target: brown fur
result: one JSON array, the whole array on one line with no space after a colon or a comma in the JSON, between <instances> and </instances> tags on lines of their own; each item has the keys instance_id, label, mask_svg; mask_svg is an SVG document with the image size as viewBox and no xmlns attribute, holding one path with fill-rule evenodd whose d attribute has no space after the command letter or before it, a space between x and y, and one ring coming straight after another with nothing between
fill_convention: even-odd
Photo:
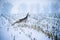
<instances>
[{"instance_id":1,"label":"brown fur","mask_svg":"<svg viewBox=\"0 0 60 40\"><path fill-rule=\"evenodd\" d=\"M22 18L23 19L20 19L12 24L13 25L17 23L19 23L23 21L27 22L26 21L27 19L29 14L27 14L26 17Z\"/></svg>"}]
</instances>

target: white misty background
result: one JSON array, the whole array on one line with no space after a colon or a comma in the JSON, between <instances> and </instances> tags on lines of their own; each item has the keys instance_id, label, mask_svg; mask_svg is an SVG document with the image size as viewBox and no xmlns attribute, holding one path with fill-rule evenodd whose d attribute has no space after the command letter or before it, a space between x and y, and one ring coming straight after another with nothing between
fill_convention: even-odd
<instances>
[{"instance_id":1,"label":"white misty background","mask_svg":"<svg viewBox=\"0 0 60 40\"><path fill-rule=\"evenodd\" d=\"M59 6L60 2L59 0L0 0L0 40L60 40L60 30L59 32L60 28L60 4ZM19 23L18 23L13 26L10 24L13 24L16 20L24 18L27 14L28 12L30 16L28 16L28 19L26 23L25 22ZM50 35L51 34L53 35Z\"/></svg>"}]
</instances>

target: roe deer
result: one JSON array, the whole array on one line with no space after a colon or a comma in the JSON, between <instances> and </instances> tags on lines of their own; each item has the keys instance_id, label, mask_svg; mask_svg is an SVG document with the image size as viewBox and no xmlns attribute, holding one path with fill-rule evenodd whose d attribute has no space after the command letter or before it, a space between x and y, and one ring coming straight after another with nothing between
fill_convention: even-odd
<instances>
[{"instance_id":1,"label":"roe deer","mask_svg":"<svg viewBox=\"0 0 60 40\"><path fill-rule=\"evenodd\" d=\"M21 19L20 19L12 24L13 25L17 23L19 23L25 21L25 23L29 15L29 13L27 13L26 17L25 17Z\"/></svg>"}]
</instances>

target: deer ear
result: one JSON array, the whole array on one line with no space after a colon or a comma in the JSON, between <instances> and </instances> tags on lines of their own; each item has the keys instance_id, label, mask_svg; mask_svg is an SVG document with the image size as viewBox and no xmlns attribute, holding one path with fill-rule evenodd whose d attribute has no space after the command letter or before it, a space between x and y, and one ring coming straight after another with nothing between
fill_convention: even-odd
<instances>
[{"instance_id":1,"label":"deer ear","mask_svg":"<svg viewBox=\"0 0 60 40\"><path fill-rule=\"evenodd\" d=\"M28 11L27 15L30 16Z\"/></svg>"},{"instance_id":2,"label":"deer ear","mask_svg":"<svg viewBox=\"0 0 60 40\"><path fill-rule=\"evenodd\" d=\"M27 14L29 15L29 11Z\"/></svg>"}]
</instances>

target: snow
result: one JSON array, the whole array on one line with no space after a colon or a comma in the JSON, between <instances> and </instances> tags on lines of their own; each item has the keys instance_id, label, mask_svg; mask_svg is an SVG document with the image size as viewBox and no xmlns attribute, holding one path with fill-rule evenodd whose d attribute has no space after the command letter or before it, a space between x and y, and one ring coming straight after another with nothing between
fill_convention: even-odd
<instances>
[{"instance_id":1,"label":"snow","mask_svg":"<svg viewBox=\"0 0 60 40\"><path fill-rule=\"evenodd\" d=\"M1 2L0 0L1 4L0 7L1 5L0 10L0 40L56 40L55 37L56 39L56 34L57 36L57 40L59 40L60 40L60 15L59 17L60 13L57 11L59 11L59 7L60 7L58 3L58 2L53 1L51 0L46 2L46 1L39 0L42 1L40 3L36 0L34 1L30 0L32 1L28 0L30 1L25 0L27 1L22 0L24 1L21 0L20 1L18 0L14 1L14 0L9 1L11 0L7 0L5 1L1 0ZM24 21L20 23L16 23L15 25L11 25L19 19L21 19L25 17L28 12L29 12L29 15L27 20L25 23ZM56 12L57 13L54 13L54 9ZM55 7L54 6L56 6L56 10ZM19 2L21 1L21 3ZM52 4L53 2L53 6Z\"/></svg>"},{"instance_id":2,"label":"snow","mask_svg":"<svg viewBox=\"0 0 60 40\"><path fill-rule=\"evenodd\" d=\"M1 28L1 34L5 38L6 35L6 40L9 39L9 40L47 40L48 39L48 40L51 40L51 38L48 38L48 36L43 33L43 32L35 30L36 29L30 28L31 25L35 25L36 24L37 20L30 18L28 20L26 23L23 22L19 24L16 24L17 25L11 26L11 24L8 22L8 20L5 19L4 17L1 17L0 20L2 19L1 23L3 23L3 24L1 24L2 25L1 27L3 28ZM42 21L41 21L42 24L40 24L40 27L41 25L45 25L47 22L46 22L46 19ZM42 26L44 29L47 29L44 26ZM52 30L49 28L50 31ZM14 39L14 36L15 36L15 39ZM4 24L4 22L6 23ZM51 22L51 19L50 22ZM5 20L3 21L3 20ZM31 24L31 23L33 23ZM37 26L39 26L37 25ZM5 34L3 35L3 34ZM30 23L30 24L29 23ZM4 25L3 24L4 24ZM51 24L52 25L52 24ZM50 26L51 27L51 26ZM24 38L24 39L23 39Z\"/></svg>"},{"instance_id":3,"label":"snow","mask_svg":"<svg viewBox=\"0 0 60 40\"><path fill-rule=\"evenodd\" d=\"M49 36L47 36L43 33L40 31L39 33L38 31L27 27L23 27L19 25L19 26L18 28L17 24L13 26L11 26L9 22L3 17L1 17L0 20L2 19L1 23L2 21L2 23L5 22L3 26L3 24L1 24L2 26L1 27L3 28L0 28L1 32L1 34L0 35L3 36L1 40L8 40L8 39L11 40L48 40L46 39L52 40L47 37ZM25 24L23 23L22 23L23 25ZM32 23L34 22L29 22ZM26 24L28 24L27 22ZM4 21L3 22L3 20L4 20ZM14 39L14 37L15 37L15 38ZM4 38L5 39L3 39L3 38Z\"/></svg>"}]
</instances>

